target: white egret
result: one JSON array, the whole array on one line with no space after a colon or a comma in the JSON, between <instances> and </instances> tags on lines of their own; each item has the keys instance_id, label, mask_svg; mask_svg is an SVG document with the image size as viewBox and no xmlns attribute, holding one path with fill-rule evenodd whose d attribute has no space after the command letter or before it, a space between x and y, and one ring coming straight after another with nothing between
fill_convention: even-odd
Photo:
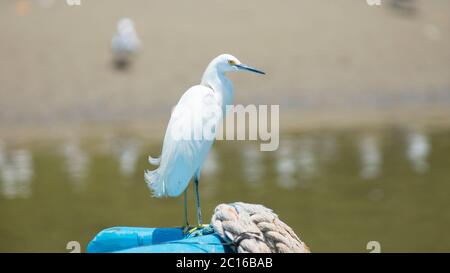
<instances>
[{"instance_id":1,"label":"white egret","mask_svg":"<svg viewBox=\"0 0 450 273\"><path fill-rule=\"evenodd\" d=\"M198 225L202 226L202 219L199 193L198 189L200 172L214 140L216 128L220 125L222 118L226 113L226 106L233 103L233 84L225 75L226 72L237 71L248 71L260 74L265 74L264 72L243 64L234 56L227 54L222 54L212 60L207 67L204 73L200 84L189 88L183 95L173 111L165 134L161 156L157 158L148 157L151 165L160 165L157 169L145 172L145 179L155 197L175 197L184 193L184 221L185 227L189 227L187 217L187 188L191 179L194 178ZM211 131L211 137L205 136L205 129ZM180 131L189 133L180 138ZM213 109L219 109L219 114Z\"/></svg>"},{"instance_id":2,"label":"white egret","mask_svg":"<svg viewBox=\"0 0 450 273\"><path fill-rule=\"evenodd\" d=\"M133 21L129 18L123 18L118 21L117 27L117 31L114 36L112 40L111 47L113 52L115 56L115 62L118 67L123 67L127 65L131 57L137 53L141 47L141 43L136 31L134 25Z\"/></svg>"}]
</instances>

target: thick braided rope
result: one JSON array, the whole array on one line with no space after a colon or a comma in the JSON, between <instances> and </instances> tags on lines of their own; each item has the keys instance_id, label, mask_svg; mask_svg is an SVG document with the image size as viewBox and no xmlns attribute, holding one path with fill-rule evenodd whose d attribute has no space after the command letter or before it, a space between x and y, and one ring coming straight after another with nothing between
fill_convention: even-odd
<instances>
[{"instance_id":1,"label":"thick braided rope","mask_svg":"<svg viewBox=\"0 0 450 273\"><path fill-rule=\"evenodd\" d=\"M236 251L240 253L305 253L310 252L309 248L302 242L292 229L279 219L277 215L271 210L261 205L238 202L230 204L221 204L216 207L211 222L215 232L223 239L228 242L232 242L236 247Z\"/></svg>"}]
</instances>

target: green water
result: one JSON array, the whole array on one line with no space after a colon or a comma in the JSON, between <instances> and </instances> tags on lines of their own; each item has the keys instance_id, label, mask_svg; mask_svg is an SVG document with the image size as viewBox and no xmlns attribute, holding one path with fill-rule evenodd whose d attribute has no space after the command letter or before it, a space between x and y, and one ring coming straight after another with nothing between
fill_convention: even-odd
<instances>
[{"instance_id":1,"label":"green water","mask_svg":"<svg viewBox=\"0 0 450 273\"><path fill-rule=\"evenodd\" d=\"M382 252L450 251L450 237L447 233L450 227L450 131L430 132L396 129L377 131L339 131L313 132L281 136L280 147L276 152L259 152L259 143L238 141L216 143L202 175L200 183L204 219L210 219L214 207L220 203L239 201L263 204L273 209L309 246L313 252L340 252L344 251L367 252L366 246L369 241L379 241ZM146 161L147 155L157 156L161 144L137 137L115 137L76 140L4 142L0 145L0 252L7 252L68 252L65 245L70 241L80 241L83 250L98 231L111 226L132 226L167 227L180 225L182 221L182 198L158 199L152 198L143 181L143 170L150 167ZM191 223L195 223L192 186L190 192Z\"/></svg>"}]
</instances>

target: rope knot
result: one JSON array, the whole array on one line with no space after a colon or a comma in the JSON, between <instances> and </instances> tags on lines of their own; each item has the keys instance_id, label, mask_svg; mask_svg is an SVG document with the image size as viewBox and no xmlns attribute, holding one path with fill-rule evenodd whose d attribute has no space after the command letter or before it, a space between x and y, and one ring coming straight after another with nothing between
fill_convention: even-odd
<instances>
[{"instance_id":1,"label":"rope knot","mask_svg":"<svg viewBox=\"0 0 450 273\"><path fill-rule=\"evenodd\" d=\"M214 231L224 240L234 245L236 251L241 253L310 253L309 249L299 238L290 227L280 220L277 215L272 210L260 205L237 202L230 204L221 204L216 207L211 222Z\"/></svg>"}]
</instances>

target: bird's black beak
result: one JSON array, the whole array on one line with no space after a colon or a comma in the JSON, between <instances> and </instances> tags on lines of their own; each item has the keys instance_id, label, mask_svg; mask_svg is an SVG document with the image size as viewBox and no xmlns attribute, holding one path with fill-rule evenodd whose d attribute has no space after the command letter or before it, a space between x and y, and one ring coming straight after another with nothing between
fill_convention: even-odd
<instances>
[{"instance_id":1,"label":"bird's black beak","mask_svg":"<svg viewBox=\"0 0 450 273\"><path fill-rule=\"evenodd\" d=\"M235 66L240 70L248 71L256 73L265 75L266 73L262 71L255 68L251 67L247 65L241 64L236 64Z\"/></svg>"}]
</instances>

